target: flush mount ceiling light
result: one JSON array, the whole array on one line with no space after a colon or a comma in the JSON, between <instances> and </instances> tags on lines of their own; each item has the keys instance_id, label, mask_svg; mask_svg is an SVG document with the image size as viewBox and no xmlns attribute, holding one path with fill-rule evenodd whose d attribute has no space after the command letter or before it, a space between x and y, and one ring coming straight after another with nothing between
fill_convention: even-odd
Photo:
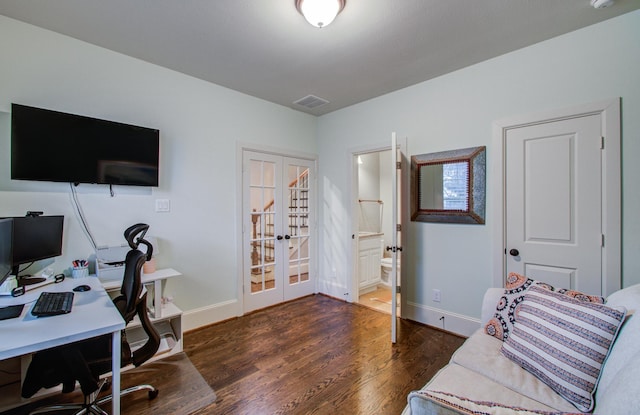
<instances>
[{"instance_id":1,"label":"flush mount ceiling light","mask_svg":"<svg viewBox=\"0 0 640 415\"><path fill-rule=\"evenodd\" d=\"M609 7L614 4L614 0L591 0L590 2L591 6L597 9L600 9L604 8Z\"/></svg>"},{"instance_id":2,"label":"flush mount ceiling light","mask_svg":"<svg viewBox=\"0 0 640 415\"><path fill-rule=\"evenodd\" d=\"M316 27L321 28L329 25L342 10L344 8L346 0L296 0L296 8L305 18L310 24Z\"/></svg>"}]
</instances>

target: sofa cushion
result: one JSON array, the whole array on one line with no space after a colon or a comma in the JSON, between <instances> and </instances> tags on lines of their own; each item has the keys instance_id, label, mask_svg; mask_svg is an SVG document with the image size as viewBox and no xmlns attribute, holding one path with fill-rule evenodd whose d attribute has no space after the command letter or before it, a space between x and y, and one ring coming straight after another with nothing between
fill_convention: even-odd
<instances>
[{"instance_id":1,"label":"sofa cushion","mask_svg":"<svg viewBox=\"0 0 640 415\"><path fill-rule=\"evenodd\" d=\"M560 398L564 404L563 408L555 408L515 392L508 387L500 383L491 380L478 373L454 363L451 363L439 371L423 389L430 392L444 391L452 395L459 396L472 401L483 402L491 402L497 405L508 407L526 408L533 411L548 412L575 412L575 408ZM411 415L419 414L424 412L416 410L412 406ZM414 404L409 400L409 407ZM416 406L420 404L415 402Z\"/></svg>"},{"instance_id":2,"label":"sofa cushion","mask_svg":"<svg viewBox=\"0 0 640 415\"><path fill-rule=\"evenodd\" d=\"M593 395L596 389L602 366L608 354L626 313L625 307L614 308L600 304L586 303L567 296L538 287L533 285L528 291L518 308L515 325L511 334L502 347L502 353L537 377L582 411L592 411L594 404Z\"/></svg>"},{"instance_id":3,"label":"sofa cushion","mask_svg":"<svg viewBox=\"0 0 640 415\"><path fill-rule=\"evenodd\" d=\"M575 410L574 406L560 396L551 388L536 377L500 353L503 342L493 337L487 336L481 327L456 351L450 361L478 374L481 379L480 383L487 382L487 384L499 384L512 395L520 394L524 398L542 403L545 410L553 410L570 412ZM511 406L523 406L523 402L517 401L512 402L506 401L500 401ZM469 398L485 400L494 394L485 396L479 395ZM461 382L470 389L479 388L475 384L470 388L466 382ZM438 389L446 392L450 389ZM466 396L461 391L459 395ZM529 406L524 406L528 408L538 408Z\"/></svg>"},{"instance_id":4,"label":"sofa cushion","mask_svg":"<svg viewBox=\"0 0 640 415\"><path fill-rule=\"evenodd\" d=\"M505 405L500 403L483 400L484 401L478 401L455 395L445 392L421 390L411 392L407 398L413 414L422 413L426 414L449 415L476 415L480 414L487 415L582 415L575 412L570 413L553 411L533 410L526 408Z\"/></svg>"},{"instance_id":5,"label":"sofa cushion","mask_svg":"<svg viewBox=\"0 0 640 415\"><path fill-rule=\"evenodd\" d=\"M617 373L625 368L628 364L628 360L640 351L640 284L617 291L607 298L606 304L610 306L624 306L627 310L627 317L619 332L610 354L603 369L596 394L596 401L597 403L601 390L606 390L611 383L616 379Z\"/></svg>"},{"instance_id":6,"label":"sofa cushion","mask_svg":"<svg viewBox=\"0 0 640 415\"><path fill-rule=\"evenodd\" d=\"M594 296L573 290L561 288L556 288L551 285L541 281L537 281L514 272L510 272L506 281L504 293L497 304L494 316L489 320L485 326L486 333L499 339L506 341L513 327L518 306L523 300L526 293L531 286L536 286L567 295L585 302L604 303L604 298L599 296Z\"/></svg>"},{"instance_id":7,"label":"sofa cushion","mask_svg":"<svg viewBox=\"0 0 640 415\"><path fill-rule=\"evenodd\" d=\"M597 414L636 415L640 414L640 376L637 375L640 373L640 353L636 347L636 354L628 359L627 363L623 369L617 372L616 376L606 389L599 385L596 397L596 407L594 412Z\"/></svg>"}]
</instances>

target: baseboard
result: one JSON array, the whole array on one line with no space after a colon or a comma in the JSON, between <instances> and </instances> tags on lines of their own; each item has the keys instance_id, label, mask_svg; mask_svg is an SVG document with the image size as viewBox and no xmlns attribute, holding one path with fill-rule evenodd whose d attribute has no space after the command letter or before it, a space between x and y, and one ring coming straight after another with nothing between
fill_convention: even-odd
<instances>
[{"instance_id":1,"label":"baseboard","mask_svg":"<svg viewBox=\"0 0 640 415\"><path fill-rule=\"evenodd\" d=\"M349 290L343 285L332 281L322 280L318 282L317 288L318 293L324 294L330 297L346 301L350 300Z\"/></svg>"},{"instance_id":2,"label":"baseboard","mask_svg":"<svg viewBox=\"0 0 640 415\"><path fill-rule=\"evenodd\" d=\"M183 331L187 331L222 321L242 315L242 311L239 310L240 306L239 302L236 299L184 312L182 318L182 323Z\"/></svg>"},{"instance_id":3,"label":"baseboard","mask_svg":"<svg viewBox=\"0 0 640 415\"><path fill-rule=\"evenodd\" d=\"M467 337L477 330L481 324L479 319L474 318L431 307L416 303L408 302L402 312L402 317L408 319L432 326Z\"/></svg>"}]
</instances>

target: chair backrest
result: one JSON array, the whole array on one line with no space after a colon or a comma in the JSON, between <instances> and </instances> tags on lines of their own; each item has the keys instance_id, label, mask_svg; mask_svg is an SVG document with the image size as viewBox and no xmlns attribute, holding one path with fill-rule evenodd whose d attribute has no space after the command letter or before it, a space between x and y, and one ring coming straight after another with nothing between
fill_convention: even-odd
<instances>
[{"instance_id":1,"label":"chair backrest","mask_svg":"<svg viewBox=\"0 0 640 415\"><path fill-rule=\"evenodd\" d=\"M142 286L141 277L143 265L147 259L147 255L138 249L139 244L146 242L143 238L149 226L145 224L137 224L127 228L124 232L124 236L132 250L127 253L125 260L125 266L123 280L119 296L114 301L126 323L131 322L137 311L137 305L139 301L142 290Z\"/></svg>"},{"instance_id":2,"label":"chair backrest","mask_svg":"<svg viewBox=\"0 0 640 415\"><path fill-rule=\"evenodd\" d=\"M127 228L124 233L125 238L131 248L125 259L125 269L120 296L113 300L120 311L126 323L130 322L133 318L137 314L148 338L146 343L131 355L128 345L122 349L125 355L122 362L131 360L135 366L142 364L156 353L160 344L160 335L150 321L147 310L147 294L142 295L142 287L141 276L144 262L151 259L153 249L151 244L143 238L150 226L140 223ZM146 245L146 253L141 252L138 248L140 244Z\"/></svg>"}]
</instances>

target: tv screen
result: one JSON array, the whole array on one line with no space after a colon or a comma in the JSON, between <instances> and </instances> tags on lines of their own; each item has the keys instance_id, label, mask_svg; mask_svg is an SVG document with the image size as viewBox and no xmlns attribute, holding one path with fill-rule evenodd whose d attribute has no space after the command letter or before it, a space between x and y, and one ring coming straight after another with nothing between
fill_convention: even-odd
<instances>
[{"instance_id":1,"label":"tv screen","mask_svg":"<svg viewBox=\"0 0 640 415\"><path fill-rule=\"evenodd\" d=\"M12 107L11 126L11 179L25 180L147 186L158 186L159 144L159 130L21 105L13 103Z\"/></svg>"}]
</instances>

